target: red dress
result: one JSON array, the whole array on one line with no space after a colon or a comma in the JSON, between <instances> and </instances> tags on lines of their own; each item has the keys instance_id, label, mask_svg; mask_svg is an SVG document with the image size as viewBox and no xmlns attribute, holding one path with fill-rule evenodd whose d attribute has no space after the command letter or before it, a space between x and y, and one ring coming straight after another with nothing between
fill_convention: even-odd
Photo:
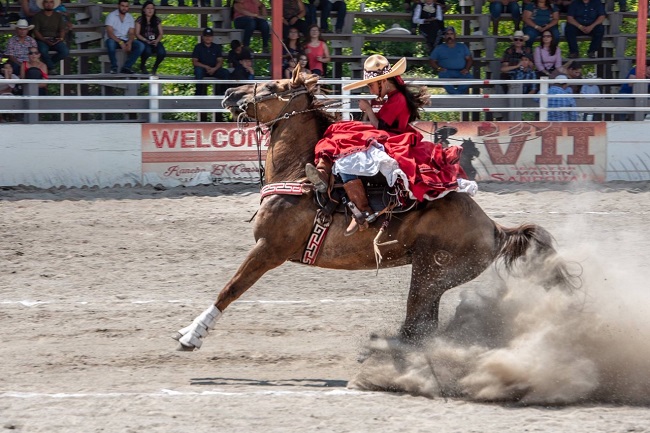
<instances>
[{"instance_id":1,"label":"red dress","mask_svg":"<svg viewBox=\"0 0 650 433\"><path fill-rule=\"evenodd\" d=\"M408 185L404 185L410 192L413 197L420 201L437 199L441 194L458 188L457 178L465 176L458 162L462 151L462 147L454 146L445 148L441 145L422 140L423 136L409 124L409 112L404 95L397 90L390 93L386 102L377 114L381 130L374 128L371 124L355 121L334 123L326 131L323 138L317 143L315 150L316 163L322 157L328 158L334 162L360 152L367 152L375 141L383 146L383 150L395 161L408 180ZM376 172L367 175L374 175Z\"/></svg>"}]
</instances>

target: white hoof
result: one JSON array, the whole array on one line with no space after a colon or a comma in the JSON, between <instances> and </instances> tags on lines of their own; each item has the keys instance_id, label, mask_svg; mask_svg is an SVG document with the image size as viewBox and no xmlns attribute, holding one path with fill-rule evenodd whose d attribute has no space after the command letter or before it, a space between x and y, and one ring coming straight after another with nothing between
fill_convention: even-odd
<instances>
[{"instance_id":1,"label":"white hoof","mask_svg":"<svg viewBox=\"0 0 650 433\"><path fill-rule=\"evenodd\" d=\"M202 339L208 335L209 331L215 327L217 320L221 317L222 313L213 305L198 316L191 324L177 332L172 338L180 342L181 346L177 350L189 351L199 349L202 344Z\"/></svg>"}]
</instances>

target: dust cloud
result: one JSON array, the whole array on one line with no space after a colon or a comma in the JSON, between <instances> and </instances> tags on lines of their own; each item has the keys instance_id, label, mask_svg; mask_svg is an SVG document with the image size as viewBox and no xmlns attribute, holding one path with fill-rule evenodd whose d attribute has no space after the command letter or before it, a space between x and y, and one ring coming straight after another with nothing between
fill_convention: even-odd
<instances>
[{"instance_id":1,"label":"dust cloud","mask_svg":"<svg viewBox=\"0 0 650 433\"><path fill-rule=\"evenodd\" d=\"M520 279L503 280L494 276L479 290L465 290L452 317L431 341L419 348L407 345L394 338L373 338L367 345L360 371L349 384L352 389L387 390L431 397L460 397L478 401L501 401L525 404L569 404L583 402L604 402L630 404L650 404L650 298L648 283L640 270L644 264L618 263L611 257L599 261L597 251L584 249L565 254L570 257L581 257L583 286L571 294L555 289L548 292L533 283Z\"/></svg>"}]
</instances>

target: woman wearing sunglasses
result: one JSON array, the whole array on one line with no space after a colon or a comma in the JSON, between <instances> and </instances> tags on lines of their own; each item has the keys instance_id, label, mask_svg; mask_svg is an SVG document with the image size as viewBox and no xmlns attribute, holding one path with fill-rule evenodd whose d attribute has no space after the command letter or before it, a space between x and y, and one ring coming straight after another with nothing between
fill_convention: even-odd
<instances>
[{"instance_id":1,"label":"woman wearing sunglasses","mask_svg":"<svg viewBox=\"0 0 650 433\"><path fill-rule=\"evenodd\" d=\"M23 79L40 79L44 80L48 79L48 70L46 64L41 61L40 53L37 48L30 48L28 54L28 60L21 63L20 78ZM39 95L46 95L46 83L39 84Z\"/></svg>"},{"instance_id":2,"label":"woman wearing sunglasses","mask_svg":"<svg viewBox=\"0 0 650 433\"><path fill-rule=\"evenodd\" d=\"M542 76L553 77L559 73L565 73L561 70L562 64L562 54L560 49L558 46L558 40L554 38L551 32L547 30L543 32L541 41L534 51L534 62L540 77Z\"/></svg>"}]
</instances>

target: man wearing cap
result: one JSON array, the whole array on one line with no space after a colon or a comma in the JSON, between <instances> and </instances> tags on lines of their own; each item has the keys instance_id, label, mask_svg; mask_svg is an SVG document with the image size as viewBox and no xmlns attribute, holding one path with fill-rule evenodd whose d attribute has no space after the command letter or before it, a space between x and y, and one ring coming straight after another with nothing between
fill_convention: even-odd
<instances>
[{"instance_id":1,"label":"man wearing cap","mask_svg":"<svg viewBox=\"0 0 650 433\"><path fill-rule=\"evenodd\" d=\"M473 63L473 59L469 49L464 43L456 42L456 33L455 28L450 26L446 28L443 35L445 43L437 46L430 54L430 63L434 71L438 73L438 77L442 79L474 79L470 71ZM468 93L469 85L446 85L444 87L448 94L464 94Z\"/></svg>"},{"instance_id":2,"label":"man wearing cap","mask_svg":"<svg viewBox=\"0 0 650 433\"><path fill-rule=\"evenodd\" d=\"M237 80L255 80L253 65L252 54L248 48L244 47L237 57L237 62L234 69L231 73L230 79Z\"/></svg>"},{"instance_id":3,"label":"man wearing cap","mask_svg":"<svg viewBox=\"0 0 650 433\"><path fill-rule=\"evenodd\" d=\"M118 8L110 13L107 17L105 22L106 26L106 37L105 41L111 65L110 74L116 74L118 70L116 51L119 48L129 55L120 71L120 73L133 74L132 66L138 60L144 49L144 44L135 38L135 20L129 12L129 0L120 0L118 4Z\"/></svg>"},{"instance_id":4,"label":"man wearing cap","mask_svg":"<svg viewBox=\"0 0 650 433\"><path fill-rule=\"evenodd\" d=\"M222 48L220 44L213 43L214 33L211 28L205 28L202 33L201 42L195 45L192 55L192 61L194 68L194 75L197 80L201 80L205 78L215 78L225 80L230 79L230 73L223 67L223 59ZM197 84L195 95L207 95L207 88L205 84ZM216 90L217 94L223 94L227 87L223 85L217 85Z\"/></svg>"},{"instance_id":5,"label":"man wearing cap","mask_svg":"<svg viewBox=\"0 0 650 433\"><path fill-rule=\"evenodd\" d=\"M5 56L7 56L15 75L20 75L20 66L22 62L28 61L28 57L30 48L37 48L37 41L28 35L28 32L34 28L34 26L28 24L27 20L23 19L19 19L14 27L15 31L15 35L8 40Z\"/></svg>"},{"instance_id":6,"label":"man wearing cap","mask_svg":"<svg viewBox=\"0 0 650 433\"><path fill-rule=\"evenodd\" d=\"M566 75L558 75L554 80L560 80L559 82L555 82L550 85L548 93L549 94L548 103L548 121L578 121L578 115L576 111L560 111L552 110L552 108L559 108L576 107L576 102L574 97L550 97L550 95L572 95L573 91L568 85L564 80L568 79Z\"/></svg>"},{"instance_id":7,"label":"man wearing cap","mask_svg":"<svg viewBox=\"0 0 650 433\"><path fill-rule=\"evenodd\" d=\"M34 16L33 20L34 26L34 36L37 41L39 51L41 54L41 59L47 66L50 75L58 75L59 72L56 66L60 61L69 55L69 49L65 42L65 36L67 28L63 15L53 10L60 5L60 0L38 0L37 3L42 10ZM55 55L51 57L48 51L56 51Z\"/></svg>"}]
</instances>

